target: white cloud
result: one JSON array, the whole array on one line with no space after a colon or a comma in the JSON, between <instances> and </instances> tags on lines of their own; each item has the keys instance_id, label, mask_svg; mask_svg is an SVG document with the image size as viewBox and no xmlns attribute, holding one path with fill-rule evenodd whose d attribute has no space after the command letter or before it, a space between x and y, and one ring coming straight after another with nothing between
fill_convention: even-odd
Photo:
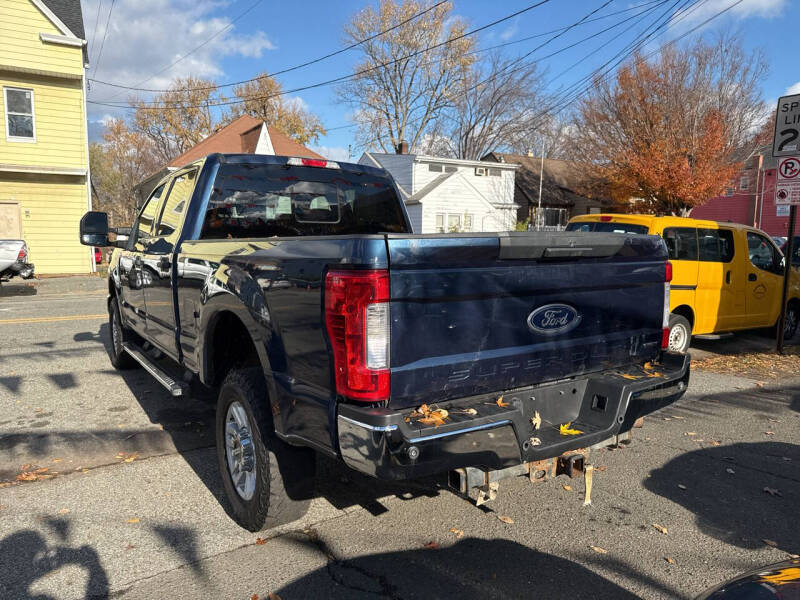
<instances>
[{"instance_id":1,"label":"white cloud","mask_svg":"<svg viewBox=\"0 0 800 600\"><path fill-rule=\"evenodd\" d=\"M750 17L773 18L779 16L788 5L789 0L744 0L723 14L739 20ZM693 26L713 16L732 5L730 0L709 0L696 5L694 9L690 8L684 13L680 13L686 16L678 15L677 23L670 24L680 29Z\"/></svg>"},{"instance_id":2,"label":"white cloud","mask_svg":"<svg viewBox=\"0 0 800 600\"><path fill-rule=\"evenodd\" d=\"M285 96L284 100L287 105L304 111L309 111L309 107L308 103L298 96Z\"/></svg>"},{"instance_id":3,"label":"white cloud","mask_svg":"<svg viewBox=\"0 0 800 600\"><path fill-rule=\"evenodd\" d=\"M798 82L791 86L786 89L785 95L787 95L800 94L800 81L798 81Z\"/></svg>"},{"instance_id":4,"label":"white cloud","mask_svg":"<svg viewBox=\"0 0 800 600\"><path fill-rule=\"evenodd\" d=\"M319 146L312 146L309 148L318 153L329 160L345 162L356 162L360 156L348 156L348 149L343 147Z\"/></svg>"},{"instance_id":5,"label":"white cloud","mask_svg":"<svg viewBox=\"0 0 800 600\"><path fill-rule=\"evenodd\" d=\"M95 20L100 0L81 0L90 60L89 77L126 85L135 85L151 77L142 87L160 89L168 86L171 80L177 76L193 75L201 77L218 78L224 74L220 62L225 56L260 57L264 51L274 49L274 45L263 31L243 35L237 31L237 25L247 21L247 16L234 25L230 16L211 16L222 7L235 18L242 10L239 3L231 7L228 2L213 0L138 0L134 2L116 2L106 35L105 28L110 3L104 2L100 12L95 37ZM91 100L105 100L124 101L131 95L130 91L113 88L93 82L89 94ZM159 71L194 49L220 31L222 32L174 66L153 77ZM90 105L91 118L96 118L109 109ZM105 34L103 52L98 65L98 55Z\"/></svg>"},{"instance_id":6,"label":"white cloud","mask_svg":"<svg viewBox=\"0 0 800 600\"><path fill-rule=\"evenodd\" d=\"M502 31L499 36L502 41L507 41L517 34L519 27L519 18L515 18L511 25Z\"/></svg>"}]
</instances>

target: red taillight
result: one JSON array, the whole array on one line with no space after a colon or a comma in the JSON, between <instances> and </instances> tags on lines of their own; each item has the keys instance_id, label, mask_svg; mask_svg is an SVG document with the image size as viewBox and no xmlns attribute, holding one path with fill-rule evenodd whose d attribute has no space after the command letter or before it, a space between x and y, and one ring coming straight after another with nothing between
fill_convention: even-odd
<instances>
[{"instance_id":1,"label":"red taillight","mask_svg":"<svg viewBox=\"0 0 800 600\"><path fill-rule=\"evenodd\" d=\"M667 282L671 282L673 277L673 267L671 263L672 262L667 261L665 264L665 281Z\"/></svg>"},{"instance_id":2,"label":"red taillight","mask_svg":"<svg viewBox=\"0 0 800 600\"><path fill-rule=\"evenodd\" d=\"M366 401L380 401L388 399L390 391L390 375L388 358L389 342L389 273L384 270L365 271L329 271L325 280L325 313L326 325L333 352L336 390L338 394L351 399Z\"/></svg>"},{"instance_id":3,"label":"red taillight","mask_svg":"<svg viewBox=\"0 0 800 600\"><path fill-rule=\"evenodd\" d=\"M668 349L669 343L669 339L670 329L667 327L662 329L662 334L661 349L664 350Z\"/></svg>"},{"instance_id":4,"label":"red taillight","mask_svg":"<svg viewBox=\"0 0 800 600\"><path fill-rule=\"evenodd\" d=\"M610 222L612 219L612 217L610 216L601 216L600 219L603 222Z\"/></svg>"},{"instance_id":5,"label":"red taillight","mask_svg":"<svg viewBox=\"0 0 800 600\"><path fill-rule=\"evenodd\" d=\"M23 246L20 250L17 257L17 261L24 261L27 257L27 250L25 246L23 244Z\"/></svg>"}]
</instances>

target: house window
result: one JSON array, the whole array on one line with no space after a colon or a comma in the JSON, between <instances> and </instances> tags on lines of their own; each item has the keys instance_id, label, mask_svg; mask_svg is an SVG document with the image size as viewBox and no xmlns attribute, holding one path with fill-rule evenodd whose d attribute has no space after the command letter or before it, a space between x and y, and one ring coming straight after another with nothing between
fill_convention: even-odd
<instances>
[{"instance_id":1,"label":"house window","mask_svg":"<svg viewBox=\"0 0 800 600\"><path fill-rule=\"evenodd\" d=\"M463 230L468 232L473 230L472 229L472 215L468 214L464 214L464 223Z\"/></svg>"},{"instance_id":2,"label":"house window","mask_svg":"<svg viewBox=\"0 0 800 600\"><path fill-rule=\"evenodd\" d=\"M31 142L35 141L34 107L33 90L27 89L4 87L4 103L6 115L6 136L8 141L26 141Z\"/></svg>"},{"instance_id":3,"label":"house window","mask_svg":"<svg viewBox=\"0 0 800 600\"><path fill-rule=\"evenodd\" d=\"M726 187L724 191L724 195L727 196L731 196L733 195L735 190L735 186L734 182L731 181Z\"/></svg>"},{"instance_id":4,"label":"house window","mask_svg":"<svg viewBox=\"0 0 800 600\"><path fill-rule=\"evenodd\" d=\"M746 175L744 175L740 177L739 185L739 189L742 191L748 191L749 189L749 177Z\"/></svg>"},{"instance_id":5,"label":"house window","mask_svg":"<svg viewBox=\"0 0 800 600\"><path fill-rule=\"evenodd\" d=\"M441 214L436 214L436 231L439 233L443 233L445 232L444 225L445 219L445 215L440 213Z\"/></svg>"},{"instance_id":6,"label":"house window","mask_svg":"<svg viewBox=\"0 0 800 600\"><path fill-rule=\"evenodd\" d=\"M487 174L488 169L485 167L476 167L475 170L475 175L478 176L486 176Z\"/></svg>"},{"instance_id":7,"label":"house window","mask_svg":"<svg viewBox=\"0 0 800 600\"><path fill-rule=\"evenodd\" d=\"M457 171L457 167L453 166L445 166L444 169L445 173L452 173Z\"/></svg>"},{"instance_id":8,"label":"house window","mask_svg":"<svg viewBox=\"0 0 800 600\"><path fill-rule=\"evenodd\" d=\"M489 176L493 176L500 177L501 175L501 170L498 168L489 168Z\"/></svg>"},{"instance_id":9,"label":"house window","mask_svg":"<svg viewBox=\"0 0 800 600\"><path fill-rule=\"evenodd\" d=\"M443 170L443 164L429 163L428 166L428 170L431 172L442 172Z\"/></svg>"},{"instance_id":10,"label":"house window","mask_svg":"<svg viewBox=\"0 0 800 600\"><path fill-rule=\"evenodd\" d=\"M447 219L447 224L448 232L459 232L461 229L461 215L457 214L448 214Z\"/></svg>"}]
</instances>

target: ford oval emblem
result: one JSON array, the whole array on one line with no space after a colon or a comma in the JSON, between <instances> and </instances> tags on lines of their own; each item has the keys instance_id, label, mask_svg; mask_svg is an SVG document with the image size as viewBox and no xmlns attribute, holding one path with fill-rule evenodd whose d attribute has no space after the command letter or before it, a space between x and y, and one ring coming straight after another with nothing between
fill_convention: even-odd
<instances>
[{"instance_id":1,"label":"ford oval emblem","mask_svg":"<svg viewBox=\"0 0 800 600\"><path fill-rule=\"evenodd\" d=\"M581 317L575 308L565 304L549 304L540 307L531 312L527 319L528 328L535 333L550 335L560 333L564 333L573 329L580 323Z\"/></svg>"}]
</instances>

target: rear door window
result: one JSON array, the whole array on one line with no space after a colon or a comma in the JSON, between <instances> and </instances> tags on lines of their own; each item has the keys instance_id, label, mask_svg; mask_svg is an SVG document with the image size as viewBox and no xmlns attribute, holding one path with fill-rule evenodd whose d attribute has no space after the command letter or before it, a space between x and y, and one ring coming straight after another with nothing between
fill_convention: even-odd
<instances>
[{"instance_id":1,"label":"rear door window","mask_svg":"<svg viewBox=\"0 0 800 600\"><path fill-rule=\"evenodd\" d=\"M697 229L693 228L675 227L670 228L665 228L662 235L667 247L670 260L698 260L698 246Z\"/></svg>"},{"instance_id":2,"label":"rear door window","mask_svg":"<svg viewBox=\"0 0 800 600\"><path fill-rule=\"evenodd\" d=\"M201 235L203 239L253 238L295 236L388 233L405 233L409 232L399 199L389 178L334 169L279 165L247 164L227 164L220 167L207 208Z\"/></svg>"},{"instance_id":3,"label":"rear door window","mask_svg":"<svg viewBox=\"0 0 800 600\"><path fill-rule=\"evenodd\" d=\"M730 262L733 258L733 238L731 230L703 229L701 228L697 230L699 253L699 260L706 262Z\"/></svg>"},{"instance_id":4,"label":"rear door window","mask_svg":"<svg viewBox=\"0 0 800 600\"><path fill-rule=\"evenodd\" d=\"M611 233L632 234L648 234L648 227L644 225L616 222L579 222L577 223L572 223L567 226L566 231L591 232Z\"/></svg>"}]
</instances>

